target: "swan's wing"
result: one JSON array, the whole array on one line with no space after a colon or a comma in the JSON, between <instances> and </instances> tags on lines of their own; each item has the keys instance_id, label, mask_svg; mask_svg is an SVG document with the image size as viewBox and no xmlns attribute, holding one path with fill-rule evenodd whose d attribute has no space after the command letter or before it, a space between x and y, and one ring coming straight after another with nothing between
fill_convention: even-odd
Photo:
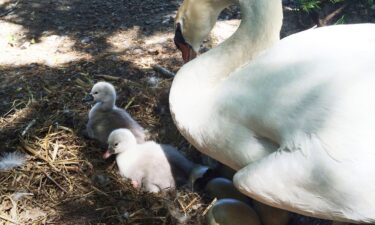
<instances>
[{"instance_id":1,"label":"swan's wing","mask_svg":"<svg viewBox=\"0 0 375 225\"><path fill-rule=\"evenodd\" d=\"M281 147L277 152L273 153L259 161L251 164L238 171L234 177L235 186L243 193L264 203L280 208L306 215L329 219L355 221L360 222L375 222L375 191L374 166L364 160L359 162L347 161L339 161L331 157L320 142L319 138L313 135L301 135L294 143Z\"/></svg>"}]
</instances>

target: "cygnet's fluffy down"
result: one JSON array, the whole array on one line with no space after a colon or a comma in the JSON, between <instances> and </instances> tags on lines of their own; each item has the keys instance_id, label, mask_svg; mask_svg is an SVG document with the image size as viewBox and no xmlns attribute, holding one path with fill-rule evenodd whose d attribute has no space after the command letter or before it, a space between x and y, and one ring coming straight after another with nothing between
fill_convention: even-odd
<instances>
[{"instance_id":1,"label":"cygnet's fluffy down","mask_svg":"<svg viewBox=\"0 0 375 225\"><path fill-rule=\"evenodd\" d=\"M4 171L12 169L16 167L22 166L25 162L26 158L24 154L21 153L16 151L17 152L6 153L2 154L2 155L0 158L0 171Z\"/></svg>"},{"instance_id":2,"label":"cygnet's fluffy down","mask_svg":"<svg viewBox=\"0 0 375 225\"><path fill-rule=\"evenodd\" d=\"M99 141L103 144L106 144L109 134L114 130L120 128L127 128L133 133L136 138L138 143L143 143L145 140L145 136L144 129L123 109L119 108L115 105L116 99L116 92L114 87L110 83L104 82L97 82L93 87L89 95L84 98L84 101L94 101L96 104L92 108L89 113L89 119L86 127L87 129L87 134L90 138L95 139Z\"/></svg>"},{"instance_id":3,"label":"cygnet's fluffy down","mask_svg":"<svg viewBox=\"0 0 375 225\"><path fill-rule=\"evenodd\" d=\"M186 178L196 165L187 159L176 149L171 146L158 144L153 141L148 141L141 144L136 143L136 140L133 134L127 129L117 129L110 134L108 140L108 150L102 157L107 158L113 154L117 154L116 161L121 175L126 178L130 179L134 187L142 189L149 192L157 192L162 191L176 187L176 179L181 175Z\"/></svg>"}]
</instances>

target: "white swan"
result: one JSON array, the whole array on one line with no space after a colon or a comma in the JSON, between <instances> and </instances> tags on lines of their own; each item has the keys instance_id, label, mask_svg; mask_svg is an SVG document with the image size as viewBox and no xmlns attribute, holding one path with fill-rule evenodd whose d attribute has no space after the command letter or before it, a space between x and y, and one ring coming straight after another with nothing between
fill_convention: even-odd
<instances>
[{"instance_id":1,"label":"white swan","mask_svg":"<svg viewBox=\"0 0 375 225\"><path fill-rule=\"evenodd\" d=\"M178 129L198 150L237 170L233 183L244 193L264 203L306 215L335 220L358 222L375 222L375 41L375 24L330 26L302 32L278 41L282 18L281 0L239 0L243 20L235 34L222 44L183 66L174 79L170 93L170 110ZM176 42L184 52L184 59L191 59L191 48L197 50L201 41L207 36L222 8L231 3L230 0L206 0L194 5L194 0L185 0L177 16Z\"/></svg>"}]
</instances>

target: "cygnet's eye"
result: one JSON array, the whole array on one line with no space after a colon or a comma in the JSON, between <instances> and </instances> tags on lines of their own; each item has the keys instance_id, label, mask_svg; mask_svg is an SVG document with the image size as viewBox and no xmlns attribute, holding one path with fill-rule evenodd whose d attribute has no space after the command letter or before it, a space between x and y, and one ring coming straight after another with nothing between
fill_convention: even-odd
<instances>
[{"instance_id":1,"label":"cygnet's eye","mask_svg":"<svg viewBox=\"0 0 375 225\"><path fill-rule=\"evenodd\" d=\"M95 95L99 93L98 92L94 92Z\"/></svg>"},{"instance_id":2,"label":"cygnet's eye","mask_svg":"<svg viewBox=\"0 0 375 225\"><path fill-rule=\"evenodd\" d=\"M118 146L118 142L117 144L116 142L114 146L117 147Z\"/></svg>"}]
</instances>

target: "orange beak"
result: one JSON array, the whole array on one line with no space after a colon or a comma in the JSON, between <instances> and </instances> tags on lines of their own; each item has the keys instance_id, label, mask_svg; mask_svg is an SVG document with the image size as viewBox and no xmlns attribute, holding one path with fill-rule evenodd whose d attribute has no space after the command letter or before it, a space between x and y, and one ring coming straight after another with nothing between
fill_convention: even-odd
<instances>
[{"instance_id":1,"label":"orange beak","mask_svg":"<svg viewBox=\"0 0 375 225\"><path fill-rule=\"evenodd\" d=\"M193 49L185 40L183 36L181 31L181 27L179 23L178 22L176 29L174 38L174 42L177 48L181 51L183 60L184 60L184 63L186 63L195 58L197 55L195 51Z\"/></svg>"}]
</instances>

